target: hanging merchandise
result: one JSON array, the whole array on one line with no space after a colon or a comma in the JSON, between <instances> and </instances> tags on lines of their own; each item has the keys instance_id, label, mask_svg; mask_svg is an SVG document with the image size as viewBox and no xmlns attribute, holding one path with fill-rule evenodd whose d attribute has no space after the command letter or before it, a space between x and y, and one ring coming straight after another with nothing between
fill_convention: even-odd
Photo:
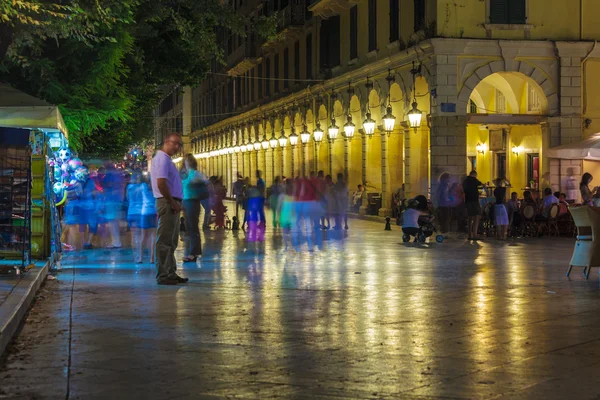
<instances>
[{"instance_id":1,"label":"hanging merchandise","mask_svg":"<svg viewBox=\"0 0 600 400\"><path fill-rule=\"evenodd\" d=\"M31 204L30 200L31 186L31 149L28 142L29 130L10 128L0 128L0 259L0 273L6 273L17 274L24 271L31 263Z\"/></svg>"}]
</instances>

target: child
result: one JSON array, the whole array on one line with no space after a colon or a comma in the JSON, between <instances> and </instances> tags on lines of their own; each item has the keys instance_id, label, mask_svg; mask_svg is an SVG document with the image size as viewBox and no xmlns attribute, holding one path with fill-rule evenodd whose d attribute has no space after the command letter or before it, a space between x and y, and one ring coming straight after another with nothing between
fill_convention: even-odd
<instances>
[{"instance_id":1,"label":"child","mask_svg":"<svg viewBox=\"0 0 600 400\"><path fill-rule=\"evenodd\" d=\"M496 182L496 187L494 190L494 195L496 202L494 210L496 234L496 238L499 240L506 240L508 227L509 223L508 213L504 203L505 201L506 187L500 186L501 181L499 178Z\"/></svg>"},{"instance_id":2,"label":"child","mask_svg":"<svg viewBox=\"0 0 600 400\"><path fill-rule=\"evenodd\" d=\"M414 235L416 243L418 240L417 236L420 229L419 221L419 217L425 215L429 215L427 208L427 201L424 196L420 195L408 201L407 208L403 214L403 219L402 230L405 236L409 237Z\"/></svg>"}]
</instances>

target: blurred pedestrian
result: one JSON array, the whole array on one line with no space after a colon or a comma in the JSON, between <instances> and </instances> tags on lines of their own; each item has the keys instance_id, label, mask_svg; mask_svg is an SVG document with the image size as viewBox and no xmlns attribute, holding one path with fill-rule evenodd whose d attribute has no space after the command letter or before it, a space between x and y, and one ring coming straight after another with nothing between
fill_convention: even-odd
<instances>
[{"instance_id":1,"label":"blurred pedestrian","mask_svg":"<svg viewBox=\"0 0 600 400\"><path fill-rule=\"evenodd\" d=\"M182 169L183 203L183 210L185 218L184 257L183 262L195 262L198 256L202 254L201 241L199 227L199 221L201 201L209 197L206 177L202 173L198 171L198 165L196 159L191 153L185 157Z\"/></svg>"},{"instance_id":2,"label":"blurred pedestrian","mask_svg":"<svg viewBox=\"0 0 600 400\"><path fill-rule=\"evenodd\" d=\"M142 249L149 249L150 263L155 263L155 248L156 236L157 218L156 202L153 195L150 180L150 176L147 174L142 176L142 188L143 200L141 212L141 221L140 225L142 236Z\"/></svg>"},{"instance_id":3,"label":"blurred pedestrian","mask_svg":"<svg viewBox=\"0 0 600 400\"><path fill-rule=\"evenodd\" d=\"M142 234L141 229L142 209L144 200L143 197L143 188L141 180L141 174L135 172L131 177L129 185L127 185L126 199L128 204L127 213L127 221L129 225L131 233L131 241L135 263L142 263Z\"/></svg>"}]
</instances>

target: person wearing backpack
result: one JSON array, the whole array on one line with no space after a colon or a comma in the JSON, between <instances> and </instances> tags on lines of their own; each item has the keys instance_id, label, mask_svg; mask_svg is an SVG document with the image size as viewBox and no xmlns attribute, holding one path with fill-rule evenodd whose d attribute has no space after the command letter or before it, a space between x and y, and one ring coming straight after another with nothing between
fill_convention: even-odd
<instances>
[{"instance_id":1,"label":"person wearing backpack","mask_svg":"<svg viewBox=\"0 0 600 400\"><path fill-rule=\"evenodd\" d=\"M184 254L183 262L195 262L198 256L202 254L201 241L199 227L199 222L201 201L208 199L209 193L206 177L196 169L198 166L195 158L192 154L188 154L185 158L181 173L182 177L183 197L182 205L185 219Z\"/></svg>"}]
</instances>

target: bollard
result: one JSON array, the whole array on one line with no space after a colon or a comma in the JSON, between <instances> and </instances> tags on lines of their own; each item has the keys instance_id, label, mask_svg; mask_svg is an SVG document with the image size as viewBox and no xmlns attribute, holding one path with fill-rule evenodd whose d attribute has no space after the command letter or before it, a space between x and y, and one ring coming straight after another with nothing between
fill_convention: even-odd
<instances>
[{"instance_id":1,"label":"bollard","mask_svg":"<svg viewBox=\"0 0 600 400\"><path fill-rule=\"evenodd\" d=\"M386 231L390 231L392 230L391 228L390 219L391 221L390 217L386 217L386 222L385 229Z\"/></svg>"},{"instance_id":2,"label":"bollard","mask_svg":"<svg viewBox=\"0 0 600 400\"><path fill-rule=\"evenodd\" d=\"M232 226L231 230L234 231L238 231L240 229L239 225L239 221L237 216L234 216L232 220Z\"/></svg>"}]
</instances>

